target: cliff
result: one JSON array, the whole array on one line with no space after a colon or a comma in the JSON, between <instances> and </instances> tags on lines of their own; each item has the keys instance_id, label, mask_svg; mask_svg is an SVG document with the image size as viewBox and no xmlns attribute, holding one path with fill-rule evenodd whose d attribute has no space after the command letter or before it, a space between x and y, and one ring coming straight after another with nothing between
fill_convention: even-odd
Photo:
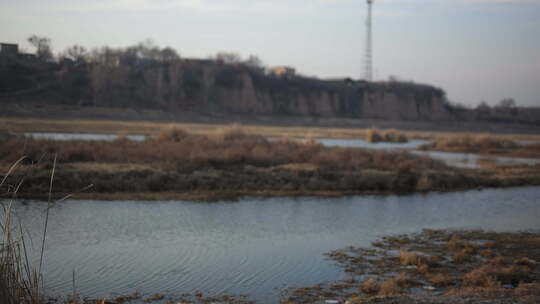
<instances>
[{"instance_id":1,"label":"cliff","mask_svg":"<svg viewBox=\"0 0 540 304\"><path fill-rule=\"evenodd\" d=\"M444 90L432 86L403 82L376 82L354 81L349 79L337 80L324 80L299 76L280 77L266 73L262 68L241 63L228 64L214 60L192 60L175 58L170 60L126 57L116 54L105 54L89 62L64 61L57 63L28 62L19 60L0 60L0 103L23 102L75 105L87 107L119 107L143 109L158 109L173 113L229 114L244 115L327 117L361 119L376 119L400 121L445 121L491 119L493 115L455 108L446 101ZM518 112L514 115L498 117L501 121L523 120L518 122L536 123L540 121L537 115L528 116Z\"/></svg>"}]
</instances>

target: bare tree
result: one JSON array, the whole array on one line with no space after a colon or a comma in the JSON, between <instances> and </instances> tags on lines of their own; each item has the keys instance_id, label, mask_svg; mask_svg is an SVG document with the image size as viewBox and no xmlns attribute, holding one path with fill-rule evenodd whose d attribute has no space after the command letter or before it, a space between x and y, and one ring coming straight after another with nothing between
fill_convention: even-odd
<instances>
[{"instance_id":1,"label":"bare tree","mask_svg":"<svg viewBox=\"0 0 540 304\"><path fill-rule=\"evenodd\" d=\"M258 56L254 55L250 55L245 61L244 63L248 66L250 67L262 69L264 66L263 62L262 61Z\"/></svg>"},{"instance_id":2,"label":"bare tree","mask_svg":"<svg viewBox=\"0 0 540 304\"><path fill-rule=\"evenodd\" d=\"M159 47L157 47L151 39L145 39L147 40L141 42L134 46L127 49L131 49L135 51L139 59L152 59L156 60L160 57L160 52Z\"/></svg>"},{"instance_id":3,"label":"bare tree","mask_svg":"<svg viewBox=\"0 0 540 304\"><path fill-rule=\"evenodd\" d=\"M28 41L32 46L36 48L36 54L38 58L44 61L50 61L53 59L53 55L51 45L51 41L49 38L37 36L38 35L32 35L32 36L28 38Z\"/></svg>"},{"instance_id":4,"label":"bare tree","mask_svg":"<svg viewBox=\"0 0 540 304\"><path fill-rule=\"evenodd\" d=\"M161 50L159 56L161 61L168 62L174 61L180 59L180 57L176 50L173 50L175 49L168 47L166 47Z\"/></svg>"},{"instance_id":5,"label":"bare tree","mask_svg":"<svg viewBox=\"0 0 540 304\"><path fill-rule=\"evenodd\" d=\"M228 52L220 52L216 54L216 60L227 64L233 64L240 63L241 61L241 57L238 53Z\"/></svg>"},{"instance_id":6,"label":"bare tree","mask_svg":"<svg viewBox=\"0 0 540 304\"><path fill-rule=\"evenodd\" d=\"M504 98L498 103L498 107L505 108L515 108L516 106L516 101L512 98Z\"/></svg>"},{"instance_id":7,"label":"bare tree","mask_svg":"<svg viewBox=\"0 0 540 304\"><path fill-rule=\"evenodd\" d=\"M72 45L74 46L67 48L63 54L63 57L67 58L76 62L79 63L85 62L88 57L88 53L85 47L78 45Z\"/></svg>"},{"instance_id":8,"label":"bare tree","mask_svg":"<svg viewBox=\"0 0 540 304\"><path fill-rule=\"evenodd\" d=\"M481 103L476 106L475 110L479 112L489 113L491 109L491 107L484 101L481 102Z\"/></svg>"}]
</instances>

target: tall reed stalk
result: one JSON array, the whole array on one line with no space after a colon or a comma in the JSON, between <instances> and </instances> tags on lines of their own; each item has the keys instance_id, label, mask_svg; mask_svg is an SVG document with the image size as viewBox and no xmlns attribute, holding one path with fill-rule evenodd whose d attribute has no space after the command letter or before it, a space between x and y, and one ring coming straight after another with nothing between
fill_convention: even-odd
<instances>
[{"instance_id":1,"label":"tall reed stalk","mask_svg":"<svg viewBox=\"0 0 540 304\"><path fill-rule=\"evenodd\" d=\"M39 268L34 267L30 260L25 234L21 221L17 219L13 209L13 203L16 195L24 180L24 177L19 180L11 193L12 199L0 202L1 207L0 222L1 235L0 252L0 303L5 304L40 304L45 303L45 299L43 295L43 284L41 268L43 261L43 254L45 241L47 220L45 225L39 263ZM0 183L0 190L9 176L15 169L25 158L23 157L12 165ZM51 186L53 179L55 166L53 166L53 171L51 175ZM47 215L51 200L49 198Z\"/></svg>"}]
</instances>

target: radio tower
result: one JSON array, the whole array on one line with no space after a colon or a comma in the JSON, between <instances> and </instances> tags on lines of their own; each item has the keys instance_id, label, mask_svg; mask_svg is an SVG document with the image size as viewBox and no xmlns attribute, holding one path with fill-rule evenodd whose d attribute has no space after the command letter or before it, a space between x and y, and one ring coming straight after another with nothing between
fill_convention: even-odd
<instances>
[{"instance_id":1,"label":"radio tower","mask_svg":"<svg viewBox=\"0 0 540 304\"><path fill-rule=\"evenodd\" d=\"M365 80L369 81L373 81L373 77L372 54L372 5L374 0L367 0L368 10L367 14L366 29L366 39L365 62Z\"/></svg>"}]
</instances>

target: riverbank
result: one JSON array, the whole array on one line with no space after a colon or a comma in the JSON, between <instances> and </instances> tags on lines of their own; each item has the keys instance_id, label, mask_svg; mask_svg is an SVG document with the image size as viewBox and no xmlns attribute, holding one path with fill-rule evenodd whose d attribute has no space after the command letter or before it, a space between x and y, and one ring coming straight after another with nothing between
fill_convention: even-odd
<instances>
[{"instance_id":1,"label":"riverbank","mask_svg":"<svg viewBox=\"0 0 540 304\"><path fill-rule=\"evenodd\" d=\"M67 133L89 133L122 135L137 134L155 136L172 128L182 129L194 134L211 135L232 125L228 122L223 122L219 120L192 122L160 121L145 120L141 121L93 119L63 119L0 117L0 133L50 132ZM442 128L438 125L431 124L421 125L412 124L408 126L406 122L377 121L367 120L358 125L344 125L337 121L319 126L306 123L302 125L296 125L293 118L285 124L266 120L242 124L242 129L248 133L267 137L286 138L324 138L357 139L368 139L371 128L390 129L396 129L409 139L434 139L439 136L450 137L460 137L469 134L474 127L457 129L452 127ZM486 135L509 140L525 140L540 141L540 128L536 134L532 130L505 128L492 128L479 128L476 135Z\"/></svg>"},{"instance_id":2,"label":"riverbank","mask_svg":"<svg viewBox=\"0 0 540 304\"><path fill-rule=\"evenodd\" d=\"M327 254L351 277L344 281L325 283L310 287L293 289L285 303L318 303L322 300L347 299L350 304L369 303L536 303L540 300L540 233L527 232L517 233L502 233L478 231L425 230L421 233L408 235L388 236L372 243L372 247L368 248L349 247Z\"/></svg>"},{"instance_id":3,"label":"riverbank","mask_svg":"<svg viewBox=\"0 0 540 304\"><path fill-rule=\"evenodd\" d=\"M16 192L19 197L41 199L49 197L49 186L53 159L56 158L53 197L58 198L71 194L78 198L115 199L177 199L210 200L235 198L245 196L333 196L363 194L400 194L416 192L445 191L455 191L488 187L507 187L533 185L540 185L540 165L489 166L473 169L450 167L439 161L423 156L418 156L402 151L395 152L355 148L327 147L313 141L270 140L263 136L251 134L238 127L231 127L208 135L192 134L179 129L171 129L155 137L139 142L122 137L113 141L60 141L32 139L21 137L8 137L0 140L0 166L3 172L7 172L10 166L23 156L23 160L9 176L2 190L4 196L11 195L19 181L24 178L25 184Z\"/></svg>"},{"instance_id":4,"label":"riverbank","mask_svg":"<svg viewBox=\"0 0 540 304\"><path fill-rule=\"evenodd\" d=\"M465 135L459 135L448 137L436 137L429 143L425 144L420 147L421 150L432 151L471 153L479 154L488 156L503 157L538 158L540 158L540 142L536 141L521 143L521 144L514 139L507 138L489 135L475 135L467 134Z\"/></svg>"}]
</instances>

